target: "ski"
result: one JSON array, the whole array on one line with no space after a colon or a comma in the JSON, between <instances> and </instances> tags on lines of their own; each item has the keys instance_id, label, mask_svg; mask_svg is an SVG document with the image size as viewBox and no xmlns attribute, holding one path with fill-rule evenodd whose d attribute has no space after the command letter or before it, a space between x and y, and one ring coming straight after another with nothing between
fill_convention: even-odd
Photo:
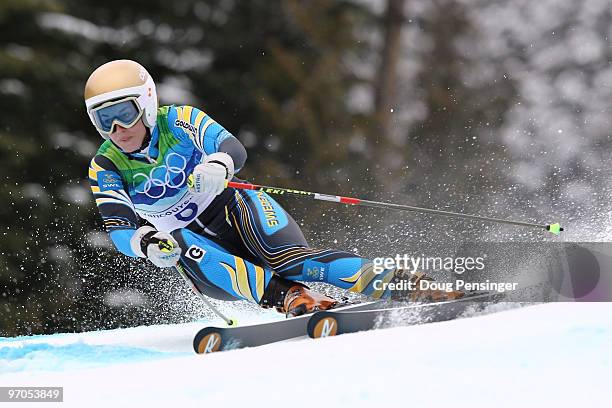
<instances>
[{"instance_id":1,"label":"ski","mask_svg":"<svg viewBox=\"0 0 612 408\"><path fill-rule=\"evenodd\" d=\"M250 347L254 347L303 336L307 335L307 327L308 321L314 314L308 314L302 316L294 317L272 322L234 327L207 327L200 330L195 336L193 342L194 351L199 354L203 354L221 351ZM380 308L381 301L373 301L364 303L343 305L333 309L339 311L349 311L366 310L374 308Z\"/></svg>"},{"instance_id":2,"label":"ski","mask_svg":"<svg viewBox=\"0 0 612 408\"><path fill-rule=\"evenodd\" d=\"M489 303L500 301L503 297L501 293L480 293L454 300L440 302L412 304L379 309L359 310L341 310L319 311L312 315L308 322L307 330L309 337L314 338L325 337L389 327L405 326L450 320L455 319L470 308L477 310L481 309Z\"/></svg>"}]
</instances>

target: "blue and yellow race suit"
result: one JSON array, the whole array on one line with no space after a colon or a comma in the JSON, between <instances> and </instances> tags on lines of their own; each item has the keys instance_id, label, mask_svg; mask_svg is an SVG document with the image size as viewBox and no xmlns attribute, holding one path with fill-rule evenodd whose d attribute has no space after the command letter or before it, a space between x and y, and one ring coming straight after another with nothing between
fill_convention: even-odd
<instances>
[{"instance_id":1,"label":"blue and yellow race suit","mask_svg":"<svg viewBox=\"0 0 612 408\"><path fill-rule=\"evenodd\" d=\"M376 275L371 261L347 252L326 249L322 250L310 248L296 222L277 202L264 192L227 189L217 196L190 193L186 181L196 165L212 153L224 151L232 156L238 171L244 163L246 155L240 142L207 114L191 106L165 106L159 108L156 126L151 130L149 145L138 153L124 153L108 139L102 144L89 166L89 182L105 227L117 249L127 256L136 257L130 246L130 240L138 227L148 223L161 231L172 233L182 249L180 263L197 290L212 297L229 300L242 299L260 304L264 292L274 272L289 280L328 282L336 286L377 298L390 296L389 290L383 290L381 283L391 281L394 270L388 270Z\"/></svg>"}]
</instances>

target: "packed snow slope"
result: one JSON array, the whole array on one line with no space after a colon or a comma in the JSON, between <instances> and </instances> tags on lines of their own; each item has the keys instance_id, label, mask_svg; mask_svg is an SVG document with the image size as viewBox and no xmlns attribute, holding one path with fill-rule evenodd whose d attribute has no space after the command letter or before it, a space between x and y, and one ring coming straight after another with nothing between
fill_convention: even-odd
<instances>
[{"instance_id":1,"label":"packed snow slope","mask_svg":"<svg viewBox=\"0 0 612 408\"><path fill-rule=\"evenodd\" d=\"M64 403L45 403L41 406L82 407L86 406L117 407L332 407L346 406L391 407L550 407L603 406L609 403L609 386L612 375L612 303L558 303L535 305L447 322L358 333L319 340L301 339L254 348L204 355L193 354L191 347L192 337L203 323L143 327L85 333L0 339L0 386L64 386Z\"/></svg>"}]
</instances>

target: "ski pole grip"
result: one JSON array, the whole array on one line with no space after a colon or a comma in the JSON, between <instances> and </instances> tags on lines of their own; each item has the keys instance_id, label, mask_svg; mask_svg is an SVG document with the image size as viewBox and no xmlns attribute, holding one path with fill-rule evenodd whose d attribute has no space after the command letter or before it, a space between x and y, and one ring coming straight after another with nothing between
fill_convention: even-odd
<instances>
[{"instance_id":1,"label":"ski pole grip","mask_svg":"<svg viewBox=\"0 0 612 408\"><path fill-rule=\"evenodd\" d=\"M162 252L170 252L174 249L174 245L171 240L164 239L160 239L156 237L151 237L148 243L152 243L157 245Z\"/></svg>"}]
</instances>

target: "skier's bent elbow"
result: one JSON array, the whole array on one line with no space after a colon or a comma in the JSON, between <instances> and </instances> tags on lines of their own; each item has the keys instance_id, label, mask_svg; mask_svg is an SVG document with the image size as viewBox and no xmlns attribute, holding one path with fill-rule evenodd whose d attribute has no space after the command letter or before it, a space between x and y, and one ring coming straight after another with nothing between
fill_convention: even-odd
<instances>
[{"instance_id":1,"label":"skier's bent elbow","mask_svg":"<svg viewBox=\"0 0 612 408\"><path fill-rule=\"evenodd\" d=\"M138 256L132 249L130 243L131 239L135 233L136 230L128 229L124 229L122 230L114 230L109 233L111 239L116 249L123 254L130 257L137 258Z\"/></svg>"}]
</instances>

